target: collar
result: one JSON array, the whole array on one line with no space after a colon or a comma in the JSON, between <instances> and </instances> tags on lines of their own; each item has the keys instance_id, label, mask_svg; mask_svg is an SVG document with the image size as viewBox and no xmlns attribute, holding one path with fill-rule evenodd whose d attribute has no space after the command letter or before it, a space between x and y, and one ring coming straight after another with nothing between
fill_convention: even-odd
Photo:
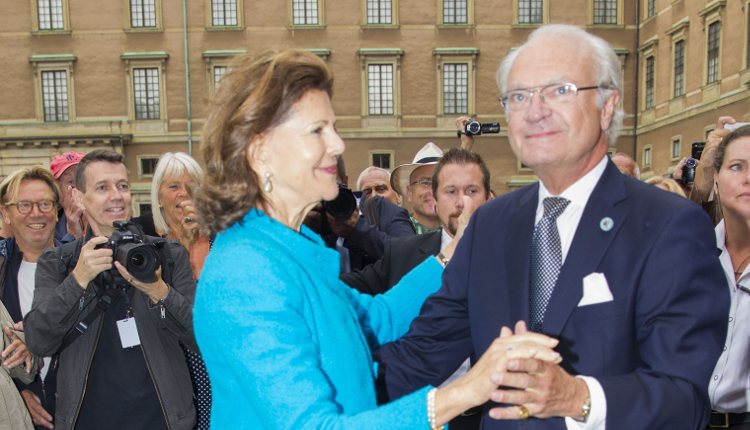
<instances>
[{"instance_id":1,"label":"collar","mask_svg":"<svg viewBox=\"0 0 750 430\"><path fill-rule=\"evenodd\" d=\"M590 196L604 172L609 158L605 155L596 166L561 193L558 197L563 197L571 201L571 205L585 207ZM542 207L543 198L553 196L540 180L539 185L539 190L538 207Z\"/></svg>"}]
</instances>

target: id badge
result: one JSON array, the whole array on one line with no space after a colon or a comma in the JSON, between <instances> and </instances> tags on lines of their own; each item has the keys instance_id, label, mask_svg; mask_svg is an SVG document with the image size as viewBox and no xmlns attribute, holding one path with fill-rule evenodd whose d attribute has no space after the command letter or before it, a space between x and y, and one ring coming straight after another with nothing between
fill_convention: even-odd
<instances>
[{"instance_id":1,"label":"id badge","mask_svg":"<svg viewBox=\"0 0 750 430\"><path fill-rule=\"evenodd\" d=\"M130 317L117 321L117 326L122 346L123 349L132 347L140 345L140 341L137 330L135 319L134 317Z\"/></svg>"}]
</instances>

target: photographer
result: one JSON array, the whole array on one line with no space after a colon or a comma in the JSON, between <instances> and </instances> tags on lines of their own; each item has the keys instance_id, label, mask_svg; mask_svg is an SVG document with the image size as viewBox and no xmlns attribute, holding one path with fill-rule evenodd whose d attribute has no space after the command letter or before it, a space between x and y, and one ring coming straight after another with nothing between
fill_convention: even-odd
<instances>
[{"instance_id":1,"label":"photographer","mask_svg":"<svg viewBox=\"0 0 750 430\"><path fill-rule=\"evenodd\" d=\"M152 243L152 238L113 228L113 222L130 219L131 199L127 172L122 155L109 150L97 150L86 155L79 164L74 197L84 210L89 227L85 237L46 252L39 259L34 300L25 320L27 343L33 353L43 356L59 355L57 402L55 429L191 429L195 421L190 377L179 341L195 349L192 327L192 305L195 287L186 251L176 242ZM136 259L126 261L130 271L119 261L113 262L113 248L141 242L155 248L154 259L163 262L152 274L133 274L140 264Z\"/></svg>"}]
</instances>

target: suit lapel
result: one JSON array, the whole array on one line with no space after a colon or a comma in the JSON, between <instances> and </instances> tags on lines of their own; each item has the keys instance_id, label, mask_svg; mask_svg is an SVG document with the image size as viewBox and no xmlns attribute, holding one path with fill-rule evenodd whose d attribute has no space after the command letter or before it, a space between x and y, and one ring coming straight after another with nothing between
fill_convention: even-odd
<instances>
[{"instance_id":1,"label":"suit lapel","mask_svg":"<svg viewBox=\"0 0 750 430\"><path fill-rule=\"evenodd\" d=\"M596 271L599 264L627 216L626 194L624 184L625 177L620 174L612 163L608 162L607 166L591 195L584 210L554 290L549 302L543 325L544 332L552 336L558 336L562 331L567 321L582 297L582 281L585 276ZM608 220L605 218L611 218L611 229L607 229Z\"/></svg>"},{"instance_id":2,"label":"suit lapel","mask_svg":"<svg viewBox=\"0 0 750 430\"><path fill-rule=\"evenodd\" d=\"M502 252L507 253L508 266L506 268L507 273L508 297L506 304L508 313L511 317L509 323L512 324L519 320L529 321L529 287L530 283L529 276L531 238L533 234L535 216L537 205L539 188L537 184L529 188L528 192L519 199L519 208L505 225L498 227L508 231L507 240L501 243L507 248ZM495 279L503 279L499 277Z\"/></svg>"}]
</instances>

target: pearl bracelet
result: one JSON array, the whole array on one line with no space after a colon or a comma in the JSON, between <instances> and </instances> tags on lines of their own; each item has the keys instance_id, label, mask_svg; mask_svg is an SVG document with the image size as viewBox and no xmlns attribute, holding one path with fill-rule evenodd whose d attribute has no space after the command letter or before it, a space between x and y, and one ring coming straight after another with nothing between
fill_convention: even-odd
<instances>
[{"instance_id":1,"label":"pearl bracelet","mask_svg":"<svg viewBox=\"0 0 750 430\"><path fill-rule=\"evenodd\" d=\"M427 397L427 413L429 425L431 430L445 430L445 425L438 426L436 420L435 396L437 388L433 388L428 392Z\"/></svg>"}]
</instances>

